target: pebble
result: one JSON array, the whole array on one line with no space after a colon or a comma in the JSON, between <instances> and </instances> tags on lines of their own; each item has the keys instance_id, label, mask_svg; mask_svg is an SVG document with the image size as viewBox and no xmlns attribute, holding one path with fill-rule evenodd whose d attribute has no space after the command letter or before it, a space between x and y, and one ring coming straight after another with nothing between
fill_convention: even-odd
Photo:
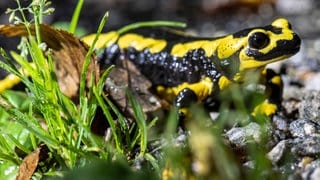
<instances>
[{"instance_id":1,"label":"pebble","mask_svg":"<svg viewBox=\"0 0 320 180\"><path fill-rule=\"evenodd\" d=\"M308 91L306 91L301 102L299 110L300 116L304 118L308 119L320 125L320 91L312 90Z\"/></svg>"},{"instance_id":2,"label":"pebble","mask_svg":"<svg viewBox=\"0 0 320 180\"><path fill-rule=\"evenodd\" d=\"M319 92L320 88L320 73L317 73L313 75L306 80L305 84L305 88L308 90L318 90Z\"/></svg>"},{"instance_id":3,"label":"pebble","mask_svg":"<svg viewBox=\"0 0 320 180\"><path fill-rule=\"evenodd\" d=\"M290 100L286 100L282 102L282 106L285 112L286 116L286 117L295 118L293 119L299 118L299 114L300 100L298 100L291 98Z\"/></svg>"},{"instance_id":4,"label":"pebble","mask_svg":"<svg viewBox=\"0 0 320 180\"><path fill-rule=\"evenodd\" d=\"M289 126L289 130L293 138L294 137L300 137L311 136L316 135L316 129L317 131L316 124L308 120L309 119L298 119L291 122Z\"/></svg>"},{"instance_id":5,"label":"pebble","mask_svg":"<svg viewBox=\"0 0 320 180\"><path fill-rule=\"evenodd\" d=\"M316 135L318 136L312 136L298 137L290 141L291 148L291 152L296 154L300 156L309 156L313 157L318 155L320 152L320 135Z\"/></svg>"},{"instance_id":6,"label":"pebble","mask_svg":"<svg viewBox=\"0 0 320 180\"><path fill-rule=\"evenodd\" d=\"M320 178L320 167L317 167L312 173L310 176L310 180L319 180Z\"/></svg>"},{"instance_id":7,"label":"pebble","mask_svg":"<svg viewBox=\"0 0 320 180\"><path fill-rule=\"evenodd\" d=\"M248 126L240 127L234 127L225 133L225 135L230 142L232 144L236 146L237 147L243 147L247 145L247 143L251 141L252 140L255 142L260 142L261 133L261 129L260 125L254 122L252 122L247 125Z\"/></svg>"},{"instance_id":8,"label":"pebble","mask_svg":"<svg viewBox=\"0 0 320 180\"><path fill-rule=\"evenodd\" d=\"M273 128L281 131L288 131L288 124L286 120L282 117L277 115L275 115L272 120Z\"/></svg>"},{"instance_id":9,"label":"pebble","mask_svg":"<svg viewBox=\"0 0 320 180\"><path fill-rule=\"evenodd\" d=\"M301 179L306 180L319 180L320 176L320 160L318 159L316 160L315 160L306 165L301 171Z\"/></svg>"},{"instance_id":10,"label":"pebble","mask_svg":"<svg viewBox=\"0 0 320 180\"><path fill-rule=\"evenodd\" d=\"M279 142L267 155L268 159L270 159L273 164L275 164L282 158L287 146L287 144L286 140L283 140Z\"/></svg>"},{"instance_id":11,"label":"pebble","mask_svg":"<svg viewBox=\"0 0 320 180\"><path fill-rule=\"evenodd\" d=\"M244 147L246 144L246 136L244 128L240 127L235 127L226 132L225 136L226 136L230 143L236 145L238 147Z\"/></svg>"},{"instance_id":12,"label":"pebble","mask_svg":"<svg viewBox=\"0 0 320 180\"><path fill-rule=\"evenodd\" d=\"M243 162L243 166L249 169L254 169L255 167L255 162L253 161L248 161L244 163Z\"/></svg>"},{"instance_id":13,"label":"pebble","mask_svg":"<svg viewBox=\"0 0 320 180\"><path fill-rule=\"evenodd\" d=\"M284 140L288 137L289 132L288 127L289 126L286 119L279 115L274 115L272 118L272 137L268 143L268 147L274 147L279 141Z\"/></svg>"}]
</instances>

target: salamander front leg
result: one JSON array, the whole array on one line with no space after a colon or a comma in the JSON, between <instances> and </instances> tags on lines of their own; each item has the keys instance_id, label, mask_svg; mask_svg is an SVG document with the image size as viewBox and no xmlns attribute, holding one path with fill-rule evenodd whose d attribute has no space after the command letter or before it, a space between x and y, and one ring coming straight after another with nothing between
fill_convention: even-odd
<instances>
[{"instance_id":1,"label":"salamander front leg","mask_svg":"<svg viewBox=\"0 0 320 180\"><path fill-rule=\"evenodd\" d=\"M283 83L280 75L275 72L271 69L267 69L263 72L263 76L265 77L265 82L267 99L256 107L254 110L253 114L255 115L259 113L263 113L265 115L269 116L274 114L280 109L282 100L283 87Z\"/></svg>"},{"instance_id":2,"label":"salamander front leg","mask_svg":"<svg viewBox=\"0 0 320 180\"><path fill-rule=\"evenodd\" d=\"M188 117L188 106L189 108L191 104L197 102L197 96L195 93L195 92L188 88L185 88L181 90L177 95L174 102L176 104L174 104L178 109L179 113L178 111L179 120L182 120L186 118L187 115Z\"/></svg>"},{"instance_id":3,"label":"salamander front leg","mask_svg":"<svg viewBox=\"0 0 320 180\"><path fill-rule=\"evenodd\" d=\"M268 97L269 102L278 105L279 108L280 106L282 101L283 89L283 82L281 77L279 74L275 72L271 69L267 69L266 76L266 89Z\"/></svg>"}]
</instances>

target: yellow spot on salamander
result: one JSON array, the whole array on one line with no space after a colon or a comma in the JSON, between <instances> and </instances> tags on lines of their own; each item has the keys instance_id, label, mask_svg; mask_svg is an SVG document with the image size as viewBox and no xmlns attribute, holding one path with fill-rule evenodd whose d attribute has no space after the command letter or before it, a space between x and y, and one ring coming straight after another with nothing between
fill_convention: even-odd
<instances>
[{"instance_id":1,"label":"yellow spot on salamander","mask_svg":"<svg viewBox=\"0 0 320 180\"><path fill-rule=\"evenodd\" d=\"M21 81L19 77L13 74L9 74L9 75L5 77L5 78L0 81L0 93L1 93L6 90L9 89L10 89L14 86L16 85Z\"/></svg>"},{"instance_id":2,"label":"yellow spot on salamander","mask_svg":"<svg viewBox=\"0 0 320 180\"><path fill-rule=\"evenodd\" d=\"M170 87L166 88L162 86L158 86L157 89L157 93L163 98L170 102L172 102L179 92L186 88L188 88L194 92L197 96L198 101L200 102L206 98L210 95L211 95L213 88L214 85L212 81L209 77L205 77L198 82L196 83L183 83L175 87Z\"/></svg>"},{"instance_id":3,"label":"yellow spot on salamander","mask_svg":"<svg viewBox=\"0 0 320 180\"><path fill-rule=\"evenodd\" d=\"M115 31L110 32L105 34L100 34L99 38L95 45L95 48L99 49L105 47L107 47L114 43L115 43L119 36L117 32ZM96 34L92 34L90 35L84 36L84 37L80 39L86 43L87 44L91 46L95 38Z\"/></svg>"},{"instance_id":4,"label":"yellow spot on salamander","mask_svg":"<svg viewBox=\"0 0 320 180\"><path fill-rule=\"evenodd\" d=\"M269 103L265 101L264 102L255 107L253 112L252 113L253 116L255 116L259 114L263 114L264 115L269 116L276 113L277 107L275 104Z\"/></svg>"},{"instance_id":5,"label":"yellow spot on salamander","mask_svg":"<svg viewBox=\"0 0 320 180\"><path fill-rule=\"evenodd\" d=\"M276 58L270 59L272 60L262 61L258 61L256 60L252 57L251 59L246 56L242 51L239 56L240 61L245 59L245 61L242 61L240 64L239 70L242 71L247 70L245 69L250 69L260 67L262 67L268 64L282 60L287 58L291 56L292 55L286 55L280 56Z\"/></svg>"},{"instance_id":6,"label":"yellow spot on salamander","mask_svg":"<svg viewBox=\"0 0 320 180\"><path fill-rule=\"evenodd\" d=\"M7 75L4 79L0 80L0 93L4 92L6 90L10 89L21 82L21 79L17 76L13 74L8 74L10 75ZM25 71L21 68L19 68L18 71L24 76L28 77L29 75L29 73ZM29 64L31 67L35 68L35 64L33 63L29 63Z\"/></svg>"},{"instance_id":7,"label":"yellow spot on salamander","mask_svg":"<svg viewBox=\"0 0 320 180\"><path fill-rule=\"evenodd\" d=\"M214 45L209 42L211 41L205 40L198 40L200 41L196 41L184 43L179 43L173 46L170 54L174 56L181 57L183 57L189 51L194 49L198 49L201 48L205 50L207 56L209 57L213 54L215 47L213 47Z\"/></svg>"},{"instance_id":8,"label":"yellow spot on salamander","mask_svg":"<svg viewBox=\"0 0 320 180\"><path fill-rule=\"evenodd\" d=\"M287 20L283 18L279 18L275 20L274 20L271 25L277 27L283 28L287 28L290 29L289 23L288 20Z\"/></svg>"},{"instance_id":9,"label":"yellow spot on salamander","mask_svg":"<svg viewBox=\"0 0 320 180\"><path fill-rule=\"evenodd\" d=\"M118 41L118 44L121 49L125 49L129 47L132 47L139 51L141 51L147 48L148 49L149 49L151 53L156 53L160 52L166 47L167 43L165 40L149 38L145 38L142 36L137 34L129 33L130 34L126 34L120 37Z\"/></svg>"},{"instance_id":10,"label":"yellow spot on salamander","mask_svg":"<svg viewBox=\"0 0 320 180\"><path fill-rule=\"evenodd\" d=\"M227 36L226 36L218 40L219 45L217 47L216 54L217 52L217 57L220 59L225 59L230 57L231 56L235 55L236 52L245 46L247 42L246 38L235 38L231 35Z\"/></svg>"},{"instance_id":11,"label":"yellow spot on salamander","mask_svg":"<svg viewBox=\"0 0 320 180\"><path fill-rule=\"evenodd\" d=\"M227 77L223 76L221 77L220 78L218 84L219 85L219 89L221 89L221 90L226 88L230 86L231 82Z\"/></svg>"},{"instance_id":12,"label":"yellow spot on salamander","mask_svg":"<svg viewBox=\"0 0 320 180\"><path fill-rule=\"evenodd\" d=\"M173 47L170 53L171 55L179 57L183 57L189 51L194 49L198 49L202 48L205 52L206 56L211 57L209 56L216 55L220 59L224 59L229 57L231 56L242 47L243 47L244 41L246 41L246 39L242 38L235 38L231 35L230 35L211 40L201 40L183 43L179 43L173 46Z\"/></svg>"},{"instance_id":13,"label":"yellow spot on salamander","mask_svg":"<svg viewBox=\"0 0 320 180\"><path fill-rule=\"evenodd\" d=\"M280 76L276 76L272 78L271 81L272 83L277 85L280 86L282 85L282 81Z\"/></svg>"}]
</instances>

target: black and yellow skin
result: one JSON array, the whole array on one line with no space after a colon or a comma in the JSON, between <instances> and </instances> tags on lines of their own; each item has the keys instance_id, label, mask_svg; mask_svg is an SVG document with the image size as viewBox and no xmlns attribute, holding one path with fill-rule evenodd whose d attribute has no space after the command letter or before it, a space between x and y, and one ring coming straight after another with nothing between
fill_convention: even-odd
<instances>
[{"instance_id":1,"label":"black and yellow skin","mask_svg":"<svg viewBox=\"0 0 320 180\"><path fill-rule=\"evenodd\" d=\"M300 39L298 35L292 31L291 26L286 19L281 18L274 21L270 25L245 29L230 35L216 38L207 38L188 36L181 32L166 29L156 30L145 28L126 33L120 36L116 32L112 32L102 35L109 40L107 44L99 44L107 46L99 56L101 66L107 66L111 64L116 64L123 59L130 59L146 77L149 78L159 96L172 103L183 111L187 107L194 102L200 102L206 105L214 104L217 94L234 83L243 83L245 74L250 71L255 71L261 73L260 82L266 86L266 93L268 97L265 101L254 110L253 114L259 111L266 115L271 115L275 113L281 101L282 91L282 81L279 75L268 69L264 69L267 64L288 58L298 52L300 48ZM89 42L91 37L84 37L84 41Z\"/></svg>"}]
</instances>

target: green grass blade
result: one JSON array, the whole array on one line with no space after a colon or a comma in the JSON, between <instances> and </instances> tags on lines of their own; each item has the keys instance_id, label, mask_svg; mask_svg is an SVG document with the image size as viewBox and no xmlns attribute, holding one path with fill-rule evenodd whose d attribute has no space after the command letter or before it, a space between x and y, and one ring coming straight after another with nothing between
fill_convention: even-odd
<instances>
[{"instance_id":1,"label":"green grass blade","mask_svg":"<svg viewBox=\"0 0 320 180\"><path fill-rule=\"evenodd\" d=\"M76 30L77 26L81 11L82 8L84 3L84 0L78 0L78 2L73 14L70 25L69 30L70 33L74 34Z\"/></svg>"},{"instance_id":2,"label":"green grass blade","mask_svg":"<svg viewBox=\"0 0 320 180\"><path fill-rule=\"evenodd\" d=\"M152 128L154 125L155 127L156 122L158 121L158 117L154 117L151 121L147 126L147 128L148 130Z\"/></svg>"},{"instance_id":3,"label":"green grass blade","mask_svg":"<svg viewBox=\"0 0 320 180\"><path fill-rule=\"evenodd\" d=\"M96 87L98 91L99 94L102 94L104 85L107 78L109 74L114 67L114 65L112 65L106 69L101 76Z\"/></svg>"},{"instance_id":4,"label":"green grass blade","mask_svg":"<svg viewBox=\"0 0 320 180\"><path fill-rule=\"evenodd\" d=\"M122 154L123 152L122 148L121 147L121 135L117 133L118 131L118 129L112 116L108 109L108 108L105 103L103 99L99 93L96 91L99 91L95 88L94 87L93 91L98 102L103 111L103 112L106 117L111 128L112 133L114 138L117 151Z\"/></svg>"},{"instance_id":5,"label":"green grass blade","mask_svg":"<svg viewBox=\"0 0 320 180\"><path fill-rule=\"evenodd\" d=\"M120 127L122 131L127 132L128 130L128 126L124 116L122 114L117 107L113 104L109 98L105 97L104 99L111 108L112 110L116 115L119 121Z\"/></svg>"},{"instance_id":6,"label":"green grass blade","mask_svg":"<svg viewBox=\"0 0 320 180\"><path fill-rule=\"evenodd\" d=\"M5 152L9 152L9 154L12 150L12 149L8 143L8 142L4 137L2 134L0 137L0 152L5 153ZM0 133L3 134L3 132Z\"/></svg>"},{"instance_id":7,"label":"green grass blade","mask_svg":"<svg viewBox=\"0 0 320 180\"><path fill-rule=\"evenodd\" d=\"M48 131L44 130L39 124L37 125L32 123L31 124L29 119L34 119L31 121L38 121L32 117L28 116L16 109L10 109L9 108L8 113L12 115L14 119L31 132L36 135L39 139L43 141L48 145L55 148L59 147L59 145L58 141L48 134Z\"/></svg>"},{"instance_id":8,"label":"green grass blade","mask_svg":"<svg viewBox=\"0 0 320 180\"><path fill-rule=\"evenodd\" d=\"M147 129L145 116L143 111L140 105L137 101L128 90L127 93L128 99L132 107L134 114L135 119L138 126L139 132L136 136L140 136L140 154L142 157L145 153L147 148Z\"/></svg>"},{"instance_id":9,"label":"green grass blade","mask_svg":"<svg viewBox=\"0 0 320 180\"><path fill-rule=\"evenodd\" d=\"M3 58L4 62L10 66L8 67L10 67L17 72L18 72L18 70L11 59L8 55L6 51L2 48L0 46L0 54ZM12 69L11 71L7 70L9 71L7 72L12 72Z\"/></svg>"},{"instance_id":10,"label":"green grass blade","mask_svg":"<svg viewBox=\"0 0 320 180\"><path fill-rule=\"evenodd\" d=\"M139 28L142 27L150 27L163 26L176 27L185 28L186 26L186 24L181 22L171 21L146 21L144 22L139 22L130 24L126 26L125 26L117 31L119 35L120 35L133 29Z\"/></svg>"},{"instance_id":11,"label":"green grass blade","mask_svg":"<svg viewBox=\"0 0 320 180\"><path fill-rule=\"evenodd\" d=\"M85 97L85 90L86 80L86 76L88 69L92 54L93 54L95 43L96 43L103 28L107 20L109 15L108 12L106 12L103 17L100 23L97 31L96 36L87 53L84 61L81 73L80 87L79 91L80 101L80 106Z\"/></svg>"},{"instance_id":12,"label":"green grass blade","mask_svg":"<svg viewBox=\"0 0 320 180\"><path fill-rule=\"evenodd\" d=\"M30 75L31 76L35 76L37 75L35 70L33 66L35 65L31 63L30 63L25 59L21 56L15 52L11 51L10 53L14 60L18 62L21 66L23 70L26 74L26 76ZM14 75L16 75L23 80L24 76L24 74L18 73L16 74ZM13 71L12 73L14 73Z\"/></svg>"},{"instance_id":13,"label":"green grass blade","mask_svg":"<svg viewBox=\"0 0 320 180\"><path fill-rule=\"evenodd\" d=\"M13 135L9 134L6 134L6 135L8 138L9 139L14 143L14 145L24 152L28 154L32 152L31 151L25 147L25 146L20 143L18 139L16 139Z\"/></svg>"},{"instance_id":14,"label":"green grass blade","mask_svg":"<svg viewBox=\"0 0 320 180\"><path fill-rule=\"evenodd\" d=\"M130 144L131 139L130 132L128 128L128 126L127 122L125 118L116 106L112 103L110 99L105 96L104 100L106 101L109 106L116 115L118 119L117 119L120 125L120 128L121 130L125 135L126 144ZM129 146L132 147L134 146Z\"/></svg>"},{"instance_id":15,"label":"green grass blade","mask_svg":"<svg viewBox=\"0 0 320 180\"><path fill-rule=\"evenodd\" d=\"M16 157L12 157L12 155L8 154L7 154L0 152L0 161L2 159L3 160L7 160L12 162L18 165L21 164L22 161L18 158Z\"/></svg>"},{"instance_id":16,"label":"green grass blade","mask_svg":"<svg viewBox=\"0 0 320 180\"><path fill-rule=\"evenodd\" d=\"M147 160L151 163L152 167L156 170L157 174L161 174L161 169L160 171L159 162L154 158L156 157L153 157L150 153L146 153L144 157L147 159L145 160Z\"/></svg>"}]
</instances>

